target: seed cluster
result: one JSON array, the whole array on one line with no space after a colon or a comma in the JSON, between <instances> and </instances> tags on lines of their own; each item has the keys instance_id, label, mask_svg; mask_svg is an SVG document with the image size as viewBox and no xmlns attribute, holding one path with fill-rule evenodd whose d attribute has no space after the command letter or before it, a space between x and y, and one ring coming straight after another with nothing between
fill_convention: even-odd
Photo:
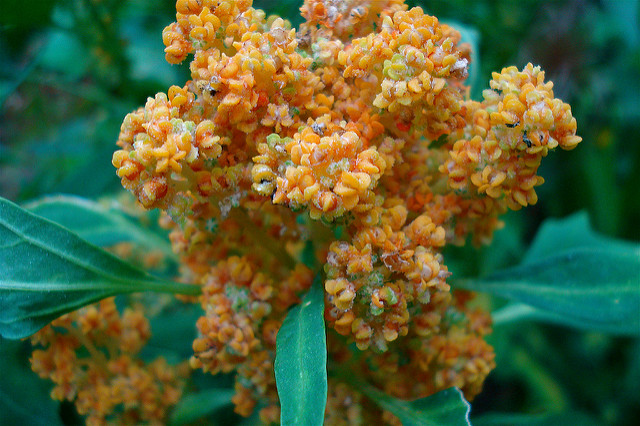
<instances>
[{"instance_id":1,"label":"seed cluster","mask_svg":"<svg viewBox=\"0 0 640 426\"><path fill-rule=\"evenodd\" d=\"M319 273L323 280L330 370L346 364L364 380L398 398L413 400L456 385L472 399L495 364L493 350L483 338L491 331L490 314L471 307L472 293L451 290L442 249L448 244L487 243L501 225L499 215L537 202L535 187L544 182L536 173L542 159L554 148L573 149L580 141L569 105L556 98L540 67L506 68L494 74L482 102L470 100L466 82L471 50L455 29L399 0L306 0L300 11L306 21L296 30L286 21L253 8L251 0L178 0L176 21L163 30L166 59L175 65L190 57L191 80L157 95L124 119L113 163L123 184L146 209L158 208L165 212L160 223L171 230L172 247L181 259L181 280L202 285L202 296L182 299L203 307L190 365L211 373L236 372L235 410L247 417L258 407L263 422L279 422L279 406L273 371L276 336L289 308L297 303ZM327 423L367 424L372 421L398 422L396 418L374 406L360 391L334 377L330 378ZM58 398L76 396L69 384L56 377ZM38 360L36 370L52 372Z\"/></svg>"},{"instance_id":2,"label":"seed cluster","mask_svg":"<svg viewBox=\"0 0 640 426\"><path fill-rule=\"evenodd\" d=\"M31 338L33 345L44 349L35 349L30 360L32 368L40 377L50 379L55 385L51 392L52 399L73 401L79 414L87 416L86 420L88 425L149 423L160 424L165 421L167 410L178 402L181 396L186 375L183 368L169 365L162 357L147 364L137 356L150 337L149 323L140 307L128 308L120 314L112 297L56 319Z\"/></svg>"},{"instance_id":3,"label":"seed cluster","mask_svg":"<svg viewBox=\"0 0 640 426\"><path fill-rule=\"evenodd\" d=\"M262 418L279 421L279 409L272 362L276 346L276 336L287 308L299 301L297 294L311 285L312 276L310 271L300 264L284 280L275 282L269 275L258 271L261 265L248 259L233 256L221 261L207 274L202 277L203 295L200 301L206 316L200 317L196 325L200 336L193 343L194 355L191 359L191 366L213 374L237 370L236 390L240 392L235 398L237 413L249 417L258 400L269 405L262 410Z\"/></svg>"},{"instance_id":4,"label":"seed cluster","mask_svg":"<svg viewBox=\"0 0 640 426\"><path fill-rule=\"evenodd\" d=\"M520 72L514 67L504 68L501 73L494 73L490 83L491 89L483 91L484 103L467 102L468 124L462 138L455 142L448 161L439 170L448 175L450 186L456 190L475 194L485 194L497 201L497 209L505 205L514 211L538 201L534 187L542 184L545 180L536 174L542 158L558 146L571 151L582 139L576 135L576 120L572 116L569 105L553 97L552 82L544 82L544 72L530 63Z\"/></svg>"}]
</instances>

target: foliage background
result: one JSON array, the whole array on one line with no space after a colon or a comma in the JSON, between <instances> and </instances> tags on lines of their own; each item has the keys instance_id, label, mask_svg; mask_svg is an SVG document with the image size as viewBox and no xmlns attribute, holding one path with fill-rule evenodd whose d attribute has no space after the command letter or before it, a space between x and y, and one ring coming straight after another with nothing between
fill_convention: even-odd
<instances>
[{"instance_id":1,"label":"foliage background","mask_svg":"<svg viewBox=\"0 0 640 426\"><path fill-rule=\"evenodd\" d=\"M493 246L479 250L468 248L449 250L445 258L458 275L478 276L518 261L542 222L549 217L562 217L578 210L587 210L594 228L607 235L640 241L640 3L636 0L569 0L565 1L507 0L426 0L407 2L421 7L443 20L463 24L477 38L479 59L474 65L478 84L472 95L478 98L493 72L510 65L523 66L529 61L541 65L554 84L556 96L571 104L583 142L574 152L553 152L543 162L540 173L547 181L539 190L539 204L506 216L506 228L497 233ZM32 0L27 7L21 0L1 0L0 9L0 195L20 203L50 193L74 194L94 199L122 191L110 161L122 118L157 92L188 80L188 66L171 66L164 61L161 29L175 19L175 2L144 0L125 2L114 0ZM491 341L496 347L498 366L486 382L484 391L473 404L473 415L494 411L537 413L552 410L580 411L600 424L633 424L633 418L640 418L640 341L531 323L497 325ZM46 394L46 387L29 372L26 362L28 352L17 355L21 345L0 340L0 358L5 366L19 365L0 379L0 421L20 394ZM254 6L290 19L295 26L300 20L297 0L254 1ZM35 405L45 413L60 409L44 401Z\"/></svg>"}]
</instances>

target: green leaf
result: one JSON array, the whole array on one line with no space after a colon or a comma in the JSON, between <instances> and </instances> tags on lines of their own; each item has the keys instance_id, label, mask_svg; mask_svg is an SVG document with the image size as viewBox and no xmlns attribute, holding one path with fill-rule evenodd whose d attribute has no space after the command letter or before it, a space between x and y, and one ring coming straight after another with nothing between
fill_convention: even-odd
<instances>
[{"instance_id":1,"label":"green leaf","mask_svg":"<svg viewBox=\"0 0 640 426\"><path fill-rule=\"evenodd\" d=\"M598 424L591 418L581 413L575 412L564 412L560 413L536 415L513 413L488 413L473 419L473 426L509 426L513 425L526 426L549 426L564 425L589 426Z\"/></svg>"},{"instance_id":2,"label":"green leaf","mask_svg":"<svg viewBox=\"0 0 640 426\"><path fill-rule=\"evenodd\" d=\"M215 411L227 405L231 404L231 399L235 393L233 389L211 389L195 394L189 394L182 398L178 404L173 410L170 417L170 425L177 426L191 423L197 420L209 415Z\"/></svg>"},{"instance_id":3,"label":"green leaf","mask_svg":"<svg viewBox=\"0 0 640 426\"><path fill-rule=\"evenodd\" d=\"M58 403L50 398L50 387L48 382L41 380L30 368L28 360L31 350L31 346L28 342L8 341L0 338L0 358L2 362L2 378L0 382L0 423L10 425L59 426L63 424L58 414Z\"/></svg>"},{"instance_id":4,"label":"green leaf","mask_svg":"<svg viewBox=\"0 0 640 426\"><path fill-rule=\"evenodd\" d=\"M88 243L63 227L29 212L0 197L0 335L14 339L27 337L61 315L115 294L145 291L168 292L194 295L199 293L200 287L158 279L132 266L95 246Z\"/></svg>"},{"instance_id":5,"label":"green leaf","mask_svg":"<svg viewBox=\"0 0 640 426\"><path fill-rule=\"evenodd\" d=\"M174 258L175 256L168 241L149 229L145 228L128 217L113 203L108 207L96 202L80 197L68 195L58 195L45 197L26 204L25 208L36 214L59 224L72 231L85 240L100 247L106 247L123 242L131 242L149 250L160 250L165 256Z\"/></svg>"},{"instance_id":6,"label":"green leaf","mask_svg":"<svg viewBox=\"0 0 640 426\"><path fill-rule=\"evenodd\" d=\"M469 416L471 407L458 388L450 388L427 397L412 401L406 401L397 399L370 385L351 376L346 372L341 377L385 410L389 411L399 418L404 426L447 426L470 425Z\"/></svg>"},{"instance_id":7,"label":"green leaf","mask_svg":"<svg viewBox=\"0 0 640 426\"><path fill-rule=\"evenodd\" d=\"M522 263L532 263L540 259L561 251L583 247L592 248L605 248L608 250L619 250L623 251L637 249L639 245L624 241L606 237L595 232L591 229L588 216L586 212L582 211L562 219L548 219L541 226L523 259Z\"/></svg>"},{"instance_id":8,"label":"green leaf","mask_svg":"<svg viewBox=\"0 0 640 426\"><path fill-rule=\"evenodd\" d=\"M281 425L323 425L327 395L327 355L324 319L324 294L320 273L316 278L313 285L300 304L291 309L287 315L277 335L275 367L276 384L281 405Z\"/></svg>"},{"instance_id":9,"label":"green leaf","mask_svg":"<svg viewBox=\"0 0 640 426\"><path fill-rule=\"evenodd\" d=\"M560 221L551 222L543 226L523 262L518 266L497 272L485 278L454 280L452 285L472 290L487 292L528 305L535 309L513 308L523 317L532 317L584 329L630 335L640 335L640 246L600 236L589 229L586 217L579 215ZM507 317L515 312L511 311Z\"/></svg>"},{"instance_id":10,"label":"green leaf","mask_svg":"<svg viewBox=\"0 0 640 426\"><path fill-rule=\"evenodd\" d=\"M619 252L602 249L579 248L548 257L539 261L504 270L484 279L475 280L455 281L454 284L471 290L487 292L527 304L537 309L535 317L580 328L608 332L617 334L640 335L640 251Z\"/></svg>"}]
</instances>

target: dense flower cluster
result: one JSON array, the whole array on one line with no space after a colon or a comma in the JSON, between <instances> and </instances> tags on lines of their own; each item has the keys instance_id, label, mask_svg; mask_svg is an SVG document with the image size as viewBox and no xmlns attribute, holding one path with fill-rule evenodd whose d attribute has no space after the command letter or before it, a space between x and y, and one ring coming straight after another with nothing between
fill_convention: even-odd
<instances>
[{"instance_id":1,"label":"dense flower cluster","mask_svg":"<svg viewBox=\"0 0 640 426\"><path fill-rule=\"evenodd\" d=\"M259 272L261 265L259 259L240 258L232 256L212 267L210 272L202 277L203 293L201 304L206 315L198 319L197 326L200 336L193 343L194 356L191 360L191 367L214 373L238 370L238 379L236 387L239 391L234 401L239 413L246 416L250 415L258 399L269 404L262 412L262 417L276 423L280 417L272 361L276 343L276 336L287 308L299 300L297 294L311 285L312 276L310 270L299 264L286 278L276 281L265 273Z\"/></svg>"},{"instance_id":2,"label":"dense flower cluster","mask_svg":"<svg viewBox=\"0 0 640 426\"><path fill-rule=\"evenodd\" d=\"M483 339L492 329L488 313L470 307L471 294L449 289L449 272L441 251L448 244L487 243L500 225L499 215L537 202L535 187L544 181L536 173L541 160L553 148L573 149L580 141L570 107L555 97L540 68L529 64L521 71L512 66L494 74L482 102L470 100L466 85L471 50L457 31L417 8L409 10L402 0L306 0L300 11L306 20L297 31L286 21L252 8L250 0L177 0L176 21L162 32L167 61L176 64L191 56L191 80L148 99L145 106L126 116L112 161L123 184L146 209L163 209L162 224L171 230L171 243L181 262L181 280L202 285L202 296L183 299L202 306L190 366L211 373L236 372L235 411L247 417L259 406L262 422L279 421L279 406L273 370L276 336L288 309L299 301L317 273L323 277L330 369L345 363L369 383L402 400L420 398L455 385L472 399L495 364L493 350ZM127 312L116 320L106 319L112 302L102 302L100 310L92 308L57 321L53 326L67 331L54 339L50 327L35 338L48 348L34 353L33 369L55 381L54 397L76 399L80 411L99 422L118 404L124 404L123 417L155 421L159 409L174 403L179 393L172 370L141 364L132 357L148 334L144 321ZM329 424L365 424L382 419L393 424L398 420L374 406L362 393L339 380L339 375L330 379L326 419ZM78 364L76 350L82 345L103 360ZM110 359L96 345L108 337L130 346L109 348Z\"/></svg>"},{"instance_id":3,"label":"dense flower cluster","mask_svg":"<svg viewBox=\"0 0 640 426\"><path fill-rule=\"evenodd\" d=\"M485 99L482 104L471 101L467 102L468 123L463 136L454 145L448 161L440 167L440 171L448 175L450 186L458 191L469 193L476 197L480 194L486 194L500 206L505 205L514 211L538 201L534 187L545 182L536 172L542 158L552 149L558 146L567 150L573 149L582 139L576 135L576 120L572 117L569 105L553 97L552 82L544 82L544 72L529 63L522 72L515 67L504 68L501 74L494 73L490 84L491 88L483 93Z\"/></svg>"},{"instance_id":4,"label":"dense flower cluster","mask_svg":"<svg viewBox=\"0 0 640 426\"><path fill-rule=\"evenodd\" d=\"M51 393L53 399L74 401L79 414L87 415L87 425L113 424L164 423L168 408L176 404L181 397L185 373L178 367L171 366L161 357L147 364L136 356L150 337L150 329L148 321L141 310L128 308L120 315L113 297L56 319L32 337L32 343L43 348L34 350L31 359L32 369L42 377L50 379L55 385Z\"/></svg>"}]
</instances>

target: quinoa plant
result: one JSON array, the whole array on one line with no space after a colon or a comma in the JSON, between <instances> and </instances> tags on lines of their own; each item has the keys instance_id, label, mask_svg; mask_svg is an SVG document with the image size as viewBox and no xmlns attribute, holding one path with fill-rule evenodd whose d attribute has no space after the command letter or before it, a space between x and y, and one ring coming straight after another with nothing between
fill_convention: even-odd
<instances>
[{"instance_id":1,"label":"quinoa plant","mask_svg":"<svg viewBox=\"0 0 640 426\"><path fill-rule=\"evenodd\" d=\"M594 233L583 214L543 225L520 262L479 276L460 274L448 261L468 261L473 249L455 258L464 245L487 246L504 224L504 214L537 204L542 177L537 169L554 149L573 150L582 142L570 105L558 98L540 65L509 66L493 74L474 100L469 74L477 56L463 31L399 0L306 0L300 9L303 22L295 29L289 21L252 7L252 0L177 0L175 21L161 32L169 64L189 63L190 79L156 94L124 118L111 161L123 187L131 193L115 207L69 196L48 197L22 208L5 199L0 200L0 331L5 339L30 339L30 369L52 383L51 398L67 403L88 424L183 424L203 422L243 422L223 409L227 405L249 424L323 425L380 424L469 425L470 405L497 364L490 336L494 327L526 318L606 333L636 336L640 333L640 247ZM511 424L507 415L493 414L478 422ZM516 422L559 422L561 417L522 418ZM564 419L582 419L569 413Z\"/></svg>"}]
</instances>

